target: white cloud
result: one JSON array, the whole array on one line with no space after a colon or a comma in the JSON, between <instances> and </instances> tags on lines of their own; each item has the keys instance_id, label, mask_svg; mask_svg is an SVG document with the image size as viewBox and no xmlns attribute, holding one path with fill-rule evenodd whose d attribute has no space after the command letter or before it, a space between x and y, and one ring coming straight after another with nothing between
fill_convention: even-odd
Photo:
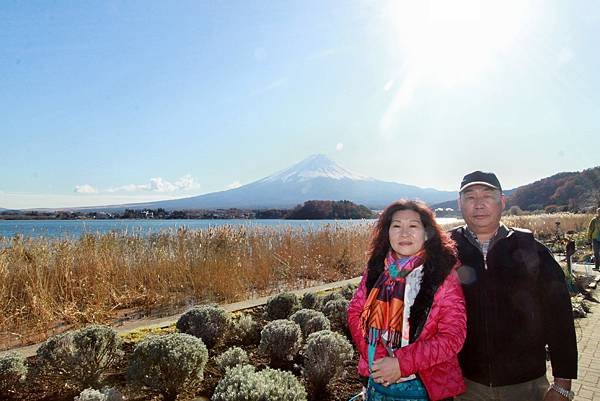
<instances>
[{"instance_id":1,"label":"white cloud","mask_svg":"<svg viewBox=\"0 0 600 401\"><path fill-rule=\"evenodd\" d=\"M342 151L344 146L344 144L340 142L336 144L336 151Z\"/></svg>"},{"instance_id":2,"label":"white cloud","mask_svg":"<svg viewBox=\"0 0 600 401\"><path fill-rule=\"evenodd\" d=\"M175 186L176 186L180 189L185 190L192 189L198 186L194 181L196 180L190 175L192 174L186 174L180 178L175 182Z\"/></svg>"},{"instance_id":3,"label":"white cloud","mask_svg":"<svg viewBox=\"0 0 600 401\"><path fill-rule=\"evenodd\" d=\"M107 192L111 193L120 192L132 192L136 191L147 190L149 189L149 185L147 184L138 185L134 184L129 184L121 186L115 187L114 187L107 189Z\"/></svg>"},{"instance_id":4,"label":"white cloud","mask_svg":"<svg viewBox=\"0 0 600 401\"><path fill-rule=\"evenodd\" d=\"M226 186L226 190L233 189L237 188L241 186L241 183L239 181L235 181L230 184Z\"/></svg>"},{"instance_id":5,"label":"white cloud","mask_svg":"<svg viewBox=\"0 0 600 401\"><path fill-rule=\"evenodd\" d=\"M178 187L168 181L164 180L160 177L155 177L157 178L151 178L148 190L158 192L172 192L178 189Z\"/></svg>"},{"instance_id":6,"label":"white cloud","mask_svg":"<svg viewBox=\"0 0 600 401\"><path fill-rule=\"evenodd\" d=\"M92 186L88 184L85 184L81 185L77 185L74 190L74 192L84 194L95 194L99 192L97 189Z\"/></svg>"},{"instance_id":7,"label":"white cloud","mask_svg":"<svg viewBox=\"0 0 600 401\"><path fill-rule=\"evenodd\" d=\"M150 178L148 184L130 184L109 188L106 192L112 193L119 192L128 192L143 191L164 193L177 191L180 190L184 191L199 188L200 186L190 174L186 174L173 183L160 177Z\"/></svg>"}]
</instances>

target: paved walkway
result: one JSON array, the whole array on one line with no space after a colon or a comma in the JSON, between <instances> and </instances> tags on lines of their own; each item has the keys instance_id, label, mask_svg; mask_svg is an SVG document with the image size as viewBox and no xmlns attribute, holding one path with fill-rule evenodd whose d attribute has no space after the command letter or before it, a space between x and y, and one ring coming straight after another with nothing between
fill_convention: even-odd
<instances>
[{"instance_id":1,"label":"paved walkway","mask_svg":"<svg viewBox=\"0 0 600 401\"><path fill-rule=\"evenodd\" d=\"M576 394L575 400L587 401L589 400L600 401L600 303L590 303L591 311L585 318L575 320L575 325L577 334L579 359L578 366L578 379L573 382L572 386L573 390ZM594 295L600 299L600 291L596 291Z\"/></svg>"}]
</instances>

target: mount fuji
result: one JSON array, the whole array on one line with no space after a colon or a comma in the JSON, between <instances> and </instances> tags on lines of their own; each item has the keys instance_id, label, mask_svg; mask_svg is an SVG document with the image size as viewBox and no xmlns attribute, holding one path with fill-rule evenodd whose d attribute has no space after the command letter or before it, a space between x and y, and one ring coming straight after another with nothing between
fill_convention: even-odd
<instances>
[{"instance_id":1,"label":"mount fuji","mask_svg":"<svg viewBox=\"0 0 600 401\"><path fill-rule=\"evenodd\" d=\"M104 208L163 208L167 210L210 209L236 208L247 209L291 208L308 200L347 200L376 209L381 208L393 201L400 198L419 199L431 204L446 201L457 197L457 192L439 191L434 189L383 181L352 172L336 163L324 155L319 154L310 156L286 169L238 188L181 199L122 205Z\"/></svg>"}]
</instances>

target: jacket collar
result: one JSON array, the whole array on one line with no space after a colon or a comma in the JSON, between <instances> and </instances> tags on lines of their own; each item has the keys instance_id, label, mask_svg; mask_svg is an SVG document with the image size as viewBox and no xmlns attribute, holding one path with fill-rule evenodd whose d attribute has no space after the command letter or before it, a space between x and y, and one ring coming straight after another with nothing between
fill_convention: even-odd
<instances>
[{"instance_id":1,"label":"jacket collar","mask_svg":"<svg viewBox=\"0 0 600 401\"><path fill-rule=\"evenodd\" d=\"M513 229L500 222L500 226L494 235L491 239L489 244L488 251L496 244L498 240L509 237L515 233ZM481 250L481 245L475 234L466 224L458 228L460 232L472 245Z\"/></svg>"}]
</instances>

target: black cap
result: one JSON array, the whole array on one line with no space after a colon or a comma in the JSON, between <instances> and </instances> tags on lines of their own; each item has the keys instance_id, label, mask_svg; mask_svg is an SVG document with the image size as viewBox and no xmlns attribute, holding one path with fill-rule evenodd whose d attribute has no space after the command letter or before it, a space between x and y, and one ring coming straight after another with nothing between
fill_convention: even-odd
<instances>
[{"instance_id":1,"label":"black cap","mask_svg":"<svg viewBox=\"0 0 600 401\"><path fill-rule=\"evenodd\" d=\"M459 192L463 191L467 188L474 185L482 185L496 189L502 192L502 189L499 181L495 174L490 172L475 171L469 174L465 175L461 183Z\"/></svg>"}]
</instances>

